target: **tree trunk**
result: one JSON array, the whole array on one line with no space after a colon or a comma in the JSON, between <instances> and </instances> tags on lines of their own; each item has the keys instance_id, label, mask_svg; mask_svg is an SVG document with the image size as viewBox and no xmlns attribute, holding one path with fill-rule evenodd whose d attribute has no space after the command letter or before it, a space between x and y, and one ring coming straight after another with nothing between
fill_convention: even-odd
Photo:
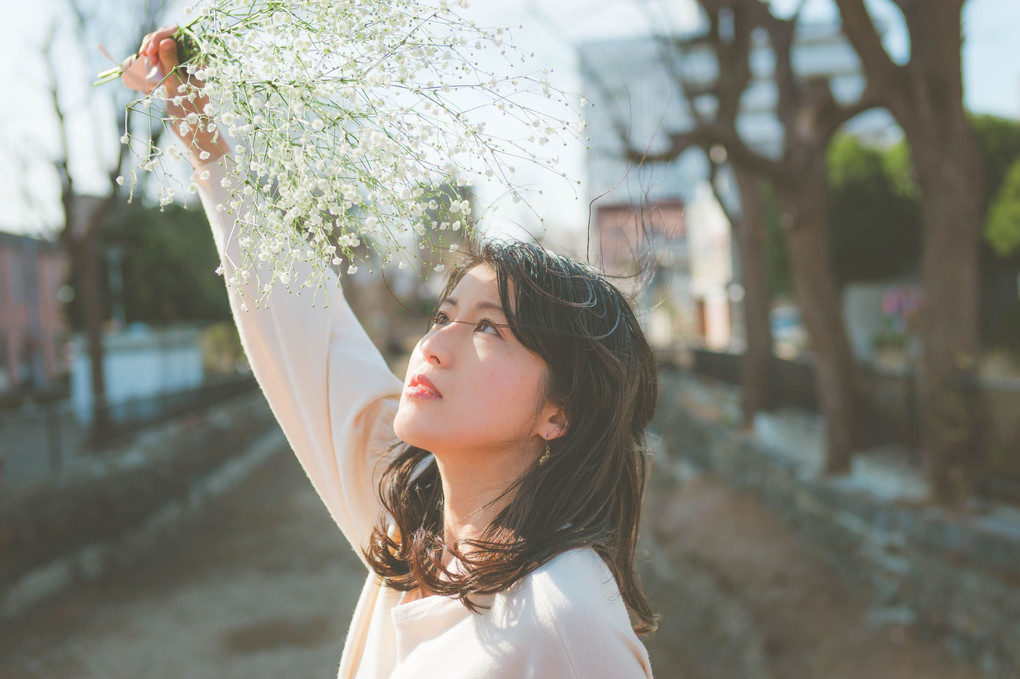
<instances>
[{"instance_id":1,"label":"tree trunk","mask_svg":"<svg viewBox=\"0 0 1020 679\"><path fill-rule=\"evenodd\" d=\"M104 354L102 342L102 316L99 279L94 244L94 230L86 230L84 234L70 242L70 252L76 274L75 287L81 300L91 378L92 406L92 427L89 439L95 441L102 439L108 431L110 422L108 405L106 401L106 390L104 368Z\"/></svg>"},{"instance_id":2,"label":"tree trunk","mask_svg":"<svg viewBox=\"0 0 1020 679\"><path fill-rule=\"evenodd\" d=\"M960 504L972 491L982 463L975 412L981 393L971 387L980 353L979 325L981 206L984 185L983 168L964 107L960 51L962 46L961 1L930 7L909 6L904 9L915 57L910 61L910 98L894 108L912 149L918 181L922 195L923 235L922 280L925 302L921 322L922 352L920 390L921 445L936 501L947 504Z\"/></svg>"},{"instance_id":3,"label":"tree trunk","mask_svg":"<svg viewBox=\"0 0 1020 679\"><path fill-rule=\"evenodd\" d=\"M786 243L798 305L811 340L814 354L815 382L822 412L826 422L827 453L825 463L825 473L841 473L849 470L852 454L863 441L863 411L858 369L847 338L841 302L831 268L827 234L829 211L827 179L823 155L822 166L802 177L796 185L777 187Z\"/></svg>"},{"instance_id":4,"label":"tree trunk","mask_svg":"<svg viewBox=\"0 0 1020 679\"><path fill-rule=\"evenodd\" d=\"M744 290L744 319L747 344L743 365L742 384L742 406L745 423L752 424L755 413L771 410L773 406L771 378L772 352L772 339L770 316L771 301L764 248L764 209L762 203L760 179L734 166L733 170L740 196L741 214L734 224L736 232L740 265Z\"/></svg>"},{"instance_id":5,"label":"tree trunk","mask_svg":"<svg viewBox=\"0 0 1020 679\"><path fill-rule=\"evenodd\" d=\"M935 500L956 505L970 495L982 463L976 414L981 392L972 387L980 351L979 327L980 261L982 171L971 129L961 115L962 125L952 134L930 142L926 150L914 141L917 176L923 196L922 211L925 226L922 271L924 306L921 317L922 369L919 381L921 444Z\"/></svg>"}]
</instances>

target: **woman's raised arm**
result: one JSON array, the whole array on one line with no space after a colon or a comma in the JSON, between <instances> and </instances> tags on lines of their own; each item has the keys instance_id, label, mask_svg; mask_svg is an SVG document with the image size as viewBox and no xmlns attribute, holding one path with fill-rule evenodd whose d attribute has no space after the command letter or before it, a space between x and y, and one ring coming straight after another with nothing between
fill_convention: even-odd
<instances>
[{"instance_id":1,"label":"woman's raised arm","mask_svg":"<svg viewBox=\"0 0 1020 679\"><path fill-rule=\"evenodd\" d=\"M394 441L392 424L402 382L393 375L345 301L336 276L329 272L322 288L316 294L307 289L302 293L277 290L266 305L256 307L258 279L269 280L269 271L254 266L246 282L234 264L243 261L236 219L227 211L216 208L229 202L228 192L221 184L232 159L229 154L216 158L211 151L220 148L210 139L183 139L190 148L209 151L211 157L200 163L197 150L193 154L196 184L212 230L230 292L230 304L240 338L256 378L295 453L338 525L360 555L381 512L377 494L377 481L386 465L381 456ZM161 63L170 73L176 64L176 47L160 31L144 43L139 58L147 58L156 43ZM294 270L295 278L303 281L309 271ZM170 111L171 116L187 115L188 111ZM236 294L232 289L243 282Z\"/></svg>"}]
</instances>

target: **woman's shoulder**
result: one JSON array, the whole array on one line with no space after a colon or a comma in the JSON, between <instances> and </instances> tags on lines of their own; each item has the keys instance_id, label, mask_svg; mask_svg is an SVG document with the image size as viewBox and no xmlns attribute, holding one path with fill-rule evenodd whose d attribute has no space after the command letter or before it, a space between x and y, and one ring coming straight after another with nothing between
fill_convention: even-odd
<instances>
[{"instance_id":1,"label":"woman's shoulder","mask_svg":"<svg viewBox=\"0 0 1020 679\"><path fill-rule=\"evenodd\" d=\"M578 548L561 553L535 570L504 594L503 605L496 604L493 611L501 621L502 638L528 642L516 644L518 648L528 648L529 660L545 667L556 667L560 676L631 678L651 676L647 652L633 631L627 610L610 569L591 548Z\"/></svg>"},{"instance_id":2,"label":"woman's shoulder","mask_svg":"<svg viewBox=\"0 0 1020 679\"><path fill-rule=\"evenodd\" d=\"M626 621L626 609L613 574L600 556L592 548L582 547L563 552L536 569L530 576L532 588L536 597L548 608L554 612L587 615L597 614L622 615Z\"/></svg>"},{"instance_id":3,"label":"woman's shoulder","mask_svg":"<svg viewBox=\"0 0 1020 679\"><path fill-rule=\"evenodd\" d=\"M564 587L571 589L590 585L594 581L608 579L614 582L612 574L602 558L591 547L578 547L563 552L548 561L533 572L533 576L538 583L545 587L551 586L557 588Z\"/></svg>"}]
</instances>

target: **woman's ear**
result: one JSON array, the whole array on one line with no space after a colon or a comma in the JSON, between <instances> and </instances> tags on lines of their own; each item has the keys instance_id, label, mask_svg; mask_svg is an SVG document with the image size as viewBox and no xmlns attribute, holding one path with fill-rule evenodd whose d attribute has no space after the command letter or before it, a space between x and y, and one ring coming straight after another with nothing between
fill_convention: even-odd
<instances>
[{"instance_id":1,"label":"woman's ear","mask_svg":"<svg viewBox=\"0 0 1020 679\"><path fill-rule=\"evenodd\" d=\"M549 442L561 437L566 433L568 426L566 415L562 407L551 404L546 406L540 430L540 435Z\"/></svg>"}]
</instances>

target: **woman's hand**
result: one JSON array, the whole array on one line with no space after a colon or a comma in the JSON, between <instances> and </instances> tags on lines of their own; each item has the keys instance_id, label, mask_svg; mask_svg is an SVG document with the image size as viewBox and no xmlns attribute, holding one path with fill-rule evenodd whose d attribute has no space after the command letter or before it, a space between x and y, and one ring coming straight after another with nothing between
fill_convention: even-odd
<instances>
[{"instance_id":1,"label":"woman's hand","mask_svg":"<svg viewBox=\"0 0 1020 679\"><path fill-rule=\"evenodd\" d=\"M141 59L146 67L159 67L162 74L169 74L161 81L166 90L166 107L173 131L184 143L192 163L196 167L213 161L228 152L229 148L221 135L208 129L212 121L204 112L208 100L201 92L202 83L193 77L188 78L188 88L184 87L181 77L183 70L179 67L176 44L172 36L178 31L176 26L161 28L145 37L137 55L130 59L129 64ZM198 87L198 95L192 101L187 97Z\"/></svg>"}]
</instances>

